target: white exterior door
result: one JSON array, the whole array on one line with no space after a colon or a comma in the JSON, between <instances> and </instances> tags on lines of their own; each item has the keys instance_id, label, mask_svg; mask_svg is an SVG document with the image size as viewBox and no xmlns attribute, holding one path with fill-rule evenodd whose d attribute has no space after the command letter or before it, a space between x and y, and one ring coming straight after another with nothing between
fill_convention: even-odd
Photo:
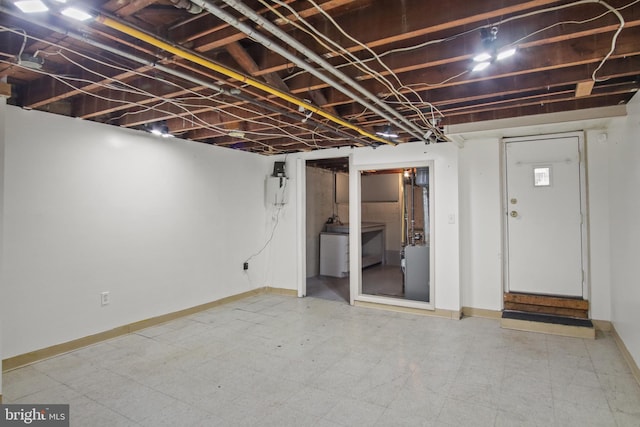
<instances>
[{"instance_id":1,"label":"white exterior door","mask_svg":"<svg viewBox=\"0 0 640 427\"><path fill-rule=\"evenodd\" d=\"M536 140L520 138L507 140L505 144L506 168L506 203L507 289L511 292L519 292L550 295L583 297L583 245L582 184L580 159L581 141L578 135L536 139Z\"/></svg>"}]
</instances>

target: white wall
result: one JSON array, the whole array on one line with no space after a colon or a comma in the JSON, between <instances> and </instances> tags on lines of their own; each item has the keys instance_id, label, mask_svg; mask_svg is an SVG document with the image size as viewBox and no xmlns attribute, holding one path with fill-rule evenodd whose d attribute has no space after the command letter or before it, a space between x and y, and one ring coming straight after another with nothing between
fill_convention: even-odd
<instances>
[{"instance_id":1,"label":"white wall","mask_svg":"<svg viewBox=\"0 0 640 427\"><path fill-rule=\"evenodd\" d=\"M395 146L386 146L376 148L332 149L289 155L289 158L322 158L352 156L354 166L370 165L374 168L383 169L388 165L409 162L434 161L435 193L435 230L434 234L436 259L435 264L435 304L437 308L452 310L460 310L459 273L459 241L457 220L458 216L458 148L452 144L442 144L426 145L422 143L412 143ZM295 251L298 239L296 235L296 218L288 217L282 221L282 227L278 229L277 243L273 251L279 251L281 256L274 260L273 273L270 280L275 286L296 289L297 283L295 279L296 271L292 266L292 260L296 259L302 263ZM291 160L290 176L296 177L295 161ZM454 225L448 222L449 215L453 215L455 219ZM298 202L292 198L289 209ZM346 218L340 218L345 222Z\"/></svg>"},{"instance_id":2,"label":"white wall","mask_svg":"<svg viewBox=\"0 0 640 427\"><path fill-rule=\"evenodd\" d=\"M323 229L327 219L333 215L334 197L334 173L324 169L312 167L306 167L306 277L316 277L319 273L319 263L320 233Z\"/></svg>"},{"instance_id":3,"label":"white wall","mask_svg":"<svg viewBox=\"0 0 640 427\"><path fill-rule=\"evenodd\" d=\"M502 255L501 166L500 137L491 137L481 134L465 134L464 147L460 150L461 276L463 306L492 310L502 310L503 280L502 276L503 262ZM589 218L590 260L590 296L591 318L601 320L610 320L609 215L608 142L600 135L607 134L607 127L586 131L587 169L587 197ZM557 130L552 126L541 126L529 132L522 129L520 135L551 134Z\"/></svg>"},{"instance_id":4,"label":"white wall","mask_svg":"<svg viewBox=\"0 0 640 427\"><path fill-rule=\"evenodd\" d=\"M609 199L610 207L610 227L611 239L610 244L612 320L616 330L625 343L635 360L636 364L640 366L640 288L639 284L640 270L640 186L640 144L637 139L640 134L640 97L637 93L627 106L628 115L622 126L618 127L621 131L609 132L609 144L611 151Z\"/></svg>"},{"instance_id":5,"label":"white wall","mask_svg":"<svg viewBox=\"0 0 640 427\"><path fill-rule=\"evenodd\" d=\"M4 289L5 283L3 276L4 266L4 259L2 247L3 247L4 231L4 187L5 165L5 145L6 101L5 97L0 96L0 301L2 301L6 298ZM2 396L2 361L4 357L3 344L3 320L0 314L0 396ZM0 304L0 310L2 310L2 306Z\"/></svg>"},{"instance_id":6,"label":"white wall","mask_svg":"<svg viewBox=\"0 0 640 427\"><path fill-rule=\"evenodd\" d=\"M458 222L459 218L458 199L458 148L453 144L439 144L409 143L396 146L383 146L375 149L363 148L354 150L353 163L356 167L369 166L382 169L386 165L390 165L407 162L434 161L433 175L435 181L433 190L435 198L434 232L431 240L436 242L432 247L435 252L435 284L434 299L436 308L457 311L461 309L460 282L460 251ZM448 223L451 215L454 219L454 223Z\"/></svg>"},{"instance_id":7,"label":"white wall","mask_svg":"<svg viewBox=\"0 0 640 427\"><path fill-rule=\"evenodd\" d=\"M590 312L591 318L599 320L611 320L611 290L610 281L611 277L610 260L610 214L609 193L610 189L609 176L609 151L608 128L615 128L621 124L613 122L606 128L586 131L587 165L587 197L589 252Z\"/></svg>"},{"instance_id":8,"label":"white wall","mask_svg":"<svg viewBox=\"0 0 640 427\"><path fill-rule=\"evenodd\" d=\"M265 209L264 182L273 165L270 158L176 139L165 139L142 133L54 115L8 107L6 137L4 273L2 293L3 357L9 357L110 329L125 324L197 305L266 285L268 250L251 260L248 273L242 271L242 262L259 250L271 229L273 211ZM101 308L99 294L104 291L110 291L111 304Z\"/></svg>"},{"instance_id":9,"label":"white wall","mask_svg":"<svg viewBox=\"0 0 640 427\"><path fill-rule=\"evenodd\" d=\"M501 310L503 290L502 277L502 244L500 138L480 138L466 141L460 152L460 223L461 245L461 280L462 306L492 310Z\"/></svg>"}]
</instances>

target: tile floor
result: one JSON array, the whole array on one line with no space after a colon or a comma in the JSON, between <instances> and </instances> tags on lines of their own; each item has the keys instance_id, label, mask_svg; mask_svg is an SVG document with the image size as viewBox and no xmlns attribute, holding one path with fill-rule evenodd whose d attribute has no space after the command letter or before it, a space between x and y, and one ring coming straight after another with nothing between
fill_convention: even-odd
<instances>
[{"instance_id":1,"label":"tile floor","mask_svg":"<svg viewBox=\"0 0 640 427\"><path fill-rule=\"evenodd\" d=\"M377 295L389 297L404 298L403 285L403 275L400 265L384 265L380 264L363 269L362 274L362 283L364 294ZM328 299L339 301L349 301L349 277L340 278L325 276L316 276L307 278L307 295L319 298Z\"/></svg>"},{"instance_id":2,"label":"tile floor","mask_svg":"<svg viewBox=\"0 0 640 427\"><path fill-rule=\"evenodd\" d=\"M300 299L266 294L253 297L124 336L5 373L3 379L5 403L70 403L72 426L492 426L640 426L640 391L611 336L601 334L596 341L552 336L500 329L497 321L472 317L457 321L347 306L342 302L313 298Z\"/></svg>"}]
</instances>

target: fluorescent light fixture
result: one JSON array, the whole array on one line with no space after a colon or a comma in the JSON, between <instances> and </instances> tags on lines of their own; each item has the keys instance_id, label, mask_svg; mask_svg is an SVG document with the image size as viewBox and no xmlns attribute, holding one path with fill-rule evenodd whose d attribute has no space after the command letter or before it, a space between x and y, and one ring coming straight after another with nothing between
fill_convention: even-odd
<instances>
[{"instance_id":1,"label":"fluorescent light fixture","mask_svg":"<svg viewBox=\"0 0 640 427\"><path fill-rule=\"evenodd\" d=\"M70 7L68 7L61 11L63 15L76 20L81 21L85 21L94 17L90 14L82 10L76 8Z\"/></svg>"},{"instance_id":2,"label":"fluorescent light fixture","mask_svg":"<svg viewBox=\"0 0 640 427\"><path fill-rule=\"evenodd\" d=\"M17 7L24 13L29 13L44 12L49 10L47 6L43 2L39 0L25 0L21 1L18 1L13 4Z\"/></svg>"},{"instance_id":3,"label":"fluorescent light fixture","mask_svg":"<svg viewBox=\"0 0 640 427\"><path fill-rule=\"evenodd\" d=\"M484 62L488 61L491 57L492 56L488 53L486 51L475 56L473 59L476 62Z\"/></svg>"},{"instance_id":4,"label":"fluorescent light fixture","mask_svg":"<svg viewBox=\"0 0 640 427\"><path fill-rule=\"evenodd\" d=\"M243 131L237 130L232 130L228 132L228 135L229 137L244 138L245 134Z\"/></svg>"},{"instance_id":5,"label":"fluorescent light fixture","mask_svg":"<svg viewBox=\"0 0 640 427\"><path fill-rule=\"evenodd\" d=\"M516 48L509 48L509 49L502 51L498 53L496 58L497 60L501 60L509 57L514 55L516 52Z\"/></svg>"},{"instance_id":6,"label":"fluorescent light fixture","mask_svg":"<svg viewBox=\"0 0 640 427\"><path fill-rule=\"evenodd\" d=\"M376 132L377 135L388 138L397 138L398 136L398 134L391 131L390 130L388 131L384 130L386 131Z\"/></svg>"},{"instance_id":7,"label":"fluorescent light fixture","mask_svg":"<svg viewBox=\"0 0 640 427\"><path fill-rule=\"evenodd\" d=\"M474 66L472 70L473 72L480 71L481 71L487 68L490 64L490 62L480 62Z\"/></svg>"},{"instance_id":8,"label":"fluorescent light fixture","mask_svg":"<svg viewBox=\"0 0 640 427\"><path fill-rule=\"evenodd\" d=\"M394 130L390 124L386 125L385 127L375 133L378 135L387 138L396 138L399 136L398 135Z\"/></svg>"}]
</instances>

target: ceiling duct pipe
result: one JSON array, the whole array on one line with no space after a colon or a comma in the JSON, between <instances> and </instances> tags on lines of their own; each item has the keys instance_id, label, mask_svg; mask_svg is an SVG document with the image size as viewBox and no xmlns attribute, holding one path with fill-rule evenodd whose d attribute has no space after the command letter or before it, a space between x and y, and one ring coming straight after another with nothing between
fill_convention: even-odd
<instances>
[{"instance_id":1,"label":"ceiling duct pipe","mask_svg":"<svg viewBox=\"0 0 640 427\"><path fill-rule=\"evenodd\" d=\"M395 110L387 105L343 73L331 66L322 59L286 34L282 33L285 37L294 43L290 47L305 50L301 52L317 63L323 62L327 64L330 72L351 85L355 85L365 92L367 96L385 109L388 113L382 111L359 95L339 83L335 80L325 75L305 61L290 52L285 48L277 44L245 23L241 22L234 16L207 1L201 0L191 0L205 10L221 19L228 24L243 32L250 38L258 42L267 48L282 56L288 60L336 89L376 114L400 128L419 140L423 140L423 131ZM273 25L247 8L236 7L231 1L223 0L261 26Z\"/></svg>"},{"instance_id":2,"label":"ceiling duct pipe","mask_svg":"<svg viewBox=\"0 0 640 427\"><path fill-rule=\"evenodd\" d=\"M402 123L407 127L399 126L403 129L422 141L424 130L419 127L365 88L360 84L336 68L320 56L286 33L272 23L238 0L222 0L228 5L235 9L275 36L286 44L302 54L341 81L346 83L361 94L369 99L395 117L398 122L394 123L398 126ZM208 3L202 0L197 3Z\"/></svg>"},{"instance_id":3,"label":"ceiling duct pipe","mask_svg":"<svg viewBox=\"0 0 640 427\"><path fill-rule=\"evenodd\" d=\"M156 62L145 59L89 38L85 34L81 34L47 23L34 19L30 19L30 22L41 27L85 43L98 48L146 66L151 66L160 71L174 76L190 82L196 85L206 87L221 94L258 106L272 112L280 114L293 119L300 119L295 114L280 110L270 105L251 98L245 95L224 89L219 86L182 72L162 65ZM319 121L310 120L312 123L320 129L330 131L339 136L354 140L365 146L371 144L366 141L338 129L333 128ZM23 16L10 9L0 6L0 12L13 16L20 19Z\"/></svg>"},{"instance_id":4,"label":"ceiling duct pipe","mask_svg":"<svg viewBox=\"0 0 640 427\"><path fill-rule=\"evenodd\" d=\"M320 108L310 103L300 99L288 93L270 86L252 77L245 75L186 49L182 47L160 39L156 36L143 31L128 24L102 14L95 17L96 21L110 28L149 44L181 58L189 61L258 89L328 119L336 124L355 131L361 135L381 143L395 145L395 143L377 136L366 130Z\"/></svg>"},{"instance_id":5,"label":"ceiling duct pipe","mask_svg":"<svg viewBox=\"0 0 640 427\"><path fill-rule=\"evenodd\" d=\"M203 9L199 6L193 3L192 1L188 0L170 0L176 8L184 9L188 12L192 14L197 14L201 13Z\"/></svg>"}]
</instances>

